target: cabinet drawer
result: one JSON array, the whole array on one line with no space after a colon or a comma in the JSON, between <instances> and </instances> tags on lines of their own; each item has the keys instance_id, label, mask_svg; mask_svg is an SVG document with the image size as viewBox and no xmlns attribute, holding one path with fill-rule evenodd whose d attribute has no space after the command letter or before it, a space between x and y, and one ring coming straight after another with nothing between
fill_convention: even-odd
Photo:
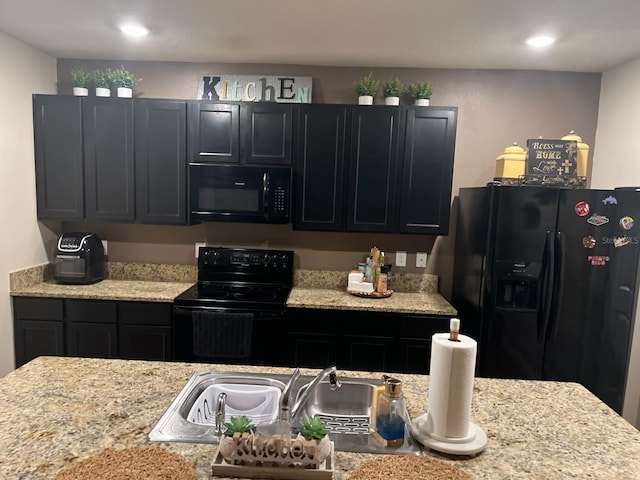
<instances>
[{"instance_id":1,"label":"cabinet drawer","mask_svg":"<svg viewBox=\"0 0 640 480\"><path fill-rule=\"evenodd\" d=\"M404 338L429 339L429 341L434 333L444 333L449 332L449 317L422 315L403 315L401 321L401 337Z\"/></svg>"},{"instance_id":2,"label":"cabinet drawer","mask_svg":"<svg viewBox=\"0 0 640 480\"><path fill-rule=\"evenodd\" d=\"M119 302L118 307L118 312L121 325L143 325L166 326L171 326L172 304L166 303L132 302Z\"/></svg>"},{"instance_id":3,"label":"cabinet drawer","mask_svg":"<svg viewBox=\"0 0 640 480\"><path fill-rule=\"evenodd\" d=\"M63 300L61 299L22 297L14 297L13 300L15 318L22 320L63 320Z\"/></svg>"},{"instance_id":4,"label":"cabinet drawer","mask_svg":"<svg viewBox=\"0 0 640 480\"><path fill-rule=\"evenodd\" d=\"M95 323L116 323L117 319L117 314L116 303L112 301L102 300L66 300L66 315L68 320L72 322Z\"/></svg>"}]
</instances>

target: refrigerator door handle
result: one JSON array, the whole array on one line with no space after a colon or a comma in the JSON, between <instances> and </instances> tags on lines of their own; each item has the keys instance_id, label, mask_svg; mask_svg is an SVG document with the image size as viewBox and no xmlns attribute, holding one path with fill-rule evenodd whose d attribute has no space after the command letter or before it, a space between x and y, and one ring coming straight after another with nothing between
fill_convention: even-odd
<instances>
[{"instance_id":1,"label":"refrigerator door handle","mask_svg":"<svg viewBox=\"0 0 640 480\"><path fill-rule=\"evenodd\" d=\"M554 280L553 290L554 294L553 303L553 313L550 319L550 331L548 339L549 343L553 343L557 335L559 320L559 315L563 298L563 288L565 272L565 247L564 234L561 232L557 232L555 240L555 248L556 252L554 268Z\"/></svg>"},{"instance_id":2,"label":"refrigerator door handle","mask_svg":"<svg viewBox=\"0 0 640 480\"><path fill-rule=\"evenodd\" d=\"M544 343L551 311L551 303L554 281L554 253L552 237L552 233L548 230L546 233L545 244L542 259L540 290L538 305L537 333L538 343Z\"/></svg>"}]
</instances>

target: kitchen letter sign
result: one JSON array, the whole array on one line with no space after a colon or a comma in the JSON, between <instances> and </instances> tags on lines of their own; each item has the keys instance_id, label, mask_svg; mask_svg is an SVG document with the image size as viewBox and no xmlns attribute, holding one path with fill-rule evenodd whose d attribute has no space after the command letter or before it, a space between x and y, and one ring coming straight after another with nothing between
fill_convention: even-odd
<instances>
[{"instance_id":1,"label":"kitchen letter sign","mask_svg":"<svg viewBox=\"0 0 640 480\"><path fill-rule=\"evenodd\" d=\"M312 87L312 77L253 75L237 75L204 74L200 75L197 98L204 100L221 100L253 102L264 101L282 103L311 103Z\"/></svg>"}]
</instances>

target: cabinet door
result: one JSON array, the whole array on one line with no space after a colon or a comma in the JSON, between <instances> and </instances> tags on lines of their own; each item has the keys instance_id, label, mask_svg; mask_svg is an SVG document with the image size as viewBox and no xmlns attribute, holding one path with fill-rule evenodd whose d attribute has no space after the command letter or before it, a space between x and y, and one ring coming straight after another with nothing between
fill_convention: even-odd
<instances>
[{"instance_id":1,"label":"cabinet door","mask_svg":"<svg viewBox=\"0 0 640 480\"><path fill-rule=\"evenodd\" d=\"M172 360L171 345L171 328L158 326L144 325L121 325L119 328L119 358L141 360L154 360L165 361Z\"/></svg>"},{"instance_id":2,"label":"cabinet door","mask_svg":"<svg viewBox=\"0 0 640 480\"><path fill-rule=\"evenodd\" d=\"M300 309L299 308L287 309L287 330L288 334L287 345L287 360L289 365L314 368L325 368L330 365L335 364L337 360L338 328L336 312L328 310Z\"/></svg>"},{"instance_id":3,"label":"cabinet door","mask_svg":"<svg viewBox=\"0 0 640 480\"><path fill-rule=\"evenodd\" d=\"M118 358L117 341L117 326L113 324L90 323L80 322L70 322L67 326L67 354L70 356L76 356L94 358Z\"/></svg>"},{"instance_id":4,"label":"cabinet door","mask_svg":"<svg viewBox=\"0 0 640 480\"><path fill-rule=\"evenodd\" d=\"M251 103L243 106L241 110L241 145L243 162L249 164L272 164L291 165L292 143L293 108L291 104L284 104L264 102L262 103Z\"/></svg>"},{"instance_id":5,"label":"cabinet door","mask_svg":"<svg viewBox=\"0 0 640 480\"><path fill-rule=\"evenodd\" d=\"M360 311L341 311L336 314L340 317L339 329L341 336L339 349L341 357L338 363L340 367L353 370L384 371L397 371L397 351L396 340L399 329L398 315L391 313Z\"/></svg>"},{"instance_id":6,"label":"cabinet door","mask_svg":"<svg viewBox=\"0 0 640 480\"><path fill-rule=\"evenodd\" d=\"M394 230L396 218L396 182L398 158L399 115L400 109L396 107L379 106L353 107L350 164L347 229L351 231L380 232L390 232Z\"/></svg>"},{"instance_id":7,"label":"cabinet door","mask_svg":"<svg viewBox=\"0 0 640 480\"><path fill-rule=\"evenodd\" d=\"M63 300L55 299L20 297L13 297L14 329L15 362L18 367L39 356L46 355L64 355L64 334L63 311Z\"/></svg>"},{"instance_id":8,"label":"cabinet door","mask_svg":"<svg viewBox=\"0 0 640 480\"><path fill-rule=\"evenodd\" d=\"M399 356L399 371L406 373L420 373L429 374L431 351L431 339L434 333L444 333L449 331L449 317L444 317L425 315L402 315L400 319L400 336L398 348Z\"/></svg>"},{"instance_id":9,"label":"cabinet door","mask_svg":"<svg viewBox=\"0 0 640 480\"><path fill-rule=\"evenodd\" d=\"M172 304L148 302L118 302L118 318L119 328L118 349L120 358L148 360L172 360L172 331L171 326Z\"/></svg>"},{"instance_id":10,"label":"cabinet door","mask_svg":"<svg viewBox=\"0 0 640 480\"><path fill-rule=\"evenodd\" d=\"M135 103L135 153L136 175L136 219L143 223L162 224L187 224L186 165L186 102L180 101L137 99Z\"/></svg>"},{"instance_id":11,"label":"cabinet door","mask_svg":"<svg viewBox=\"0 0 640 480\"><path fill-rule=\"evenodd\" d=\"M457 119L457 109L453 107L444 108L436 107L406 107L406 119L403 169L400 192L400 209L399 232L407 233L447 234L449 227L452 179Z\"/></svg>"},{"instance_id":12,"label":"cabinet door","mask_svg":"<svg viewBox=\"0 0 640 480\"><path fill-rule=\"evenodd\" d=\"M39 219L58 219L67 220L83 218L84 214L83 165L82 134L82 105L80 97L49 95L33 95L33 101L35 166L36 172L37 214Z\"/></svg>"},{"instance_id":13,"label":"cabinet door","mask_svg":"<svg viewBox=\"0 0 640 480\"><path fill-rule=\"evenodd\" d=\"M65 303L67 326L67 354L71 356L77 356L107 358L117 358L118 354L117 345L117 315L116 302L104 300L78 300L66 299Z\"/></svg>"},{"instance_id":14,"label":"cabinet door","mask_svg":"<svg viewBox=\"0 0 640 480\"><path fill-rule=\"evenodd\" d=\"M134 203L134 184L133 101L129 99L86 97L84 103L83 116L86 205L86 219L92 220L133 221L135 216Z\"/></svg>"},{"instance_id":15,"label":"cabinet door","mask_svg":"<svg viewBox=\"0 0 640 480\"><path fill-rule=\"evenodd\" d=\"M225 163L236 164L240 162L239 139L239 126L240 108L238 104L230 104L201 101L188 103L189 155L189 161L193 163L207 162L214 163Z\"/></svg>"},{"instance_id":16,"label":"cabinet door","mask_svg":"<svg viewBox=\"0 0 640 480\"><path fill-rule=\"evenodd\" d=\"M343 200L344 166L348 107L343 105L309 105L300 107L297 132L296 179L296 194L294 228L304 230L342 230L344 221Z\"/></svg>"}]
</instances>

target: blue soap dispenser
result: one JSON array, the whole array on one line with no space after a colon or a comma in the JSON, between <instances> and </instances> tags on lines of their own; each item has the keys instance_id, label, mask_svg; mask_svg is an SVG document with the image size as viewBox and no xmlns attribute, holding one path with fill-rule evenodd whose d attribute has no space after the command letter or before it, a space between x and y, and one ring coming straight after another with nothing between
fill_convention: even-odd
<instances>
[{"instance_id":1,"label":"blue soap dispenser","mask_svg":"<svg viewBox=\"0 0 640 480\"><path fill-rule=\"evenodd\" d=\"M385 391L378 398L375 419L375 430L385 446L390 447L397 447L402 446L404 442L406 418L406 405L404 397L402 393L402 383L400 380L384 375L383 378L385 382Z\"/></svg>"}]
</instances>

